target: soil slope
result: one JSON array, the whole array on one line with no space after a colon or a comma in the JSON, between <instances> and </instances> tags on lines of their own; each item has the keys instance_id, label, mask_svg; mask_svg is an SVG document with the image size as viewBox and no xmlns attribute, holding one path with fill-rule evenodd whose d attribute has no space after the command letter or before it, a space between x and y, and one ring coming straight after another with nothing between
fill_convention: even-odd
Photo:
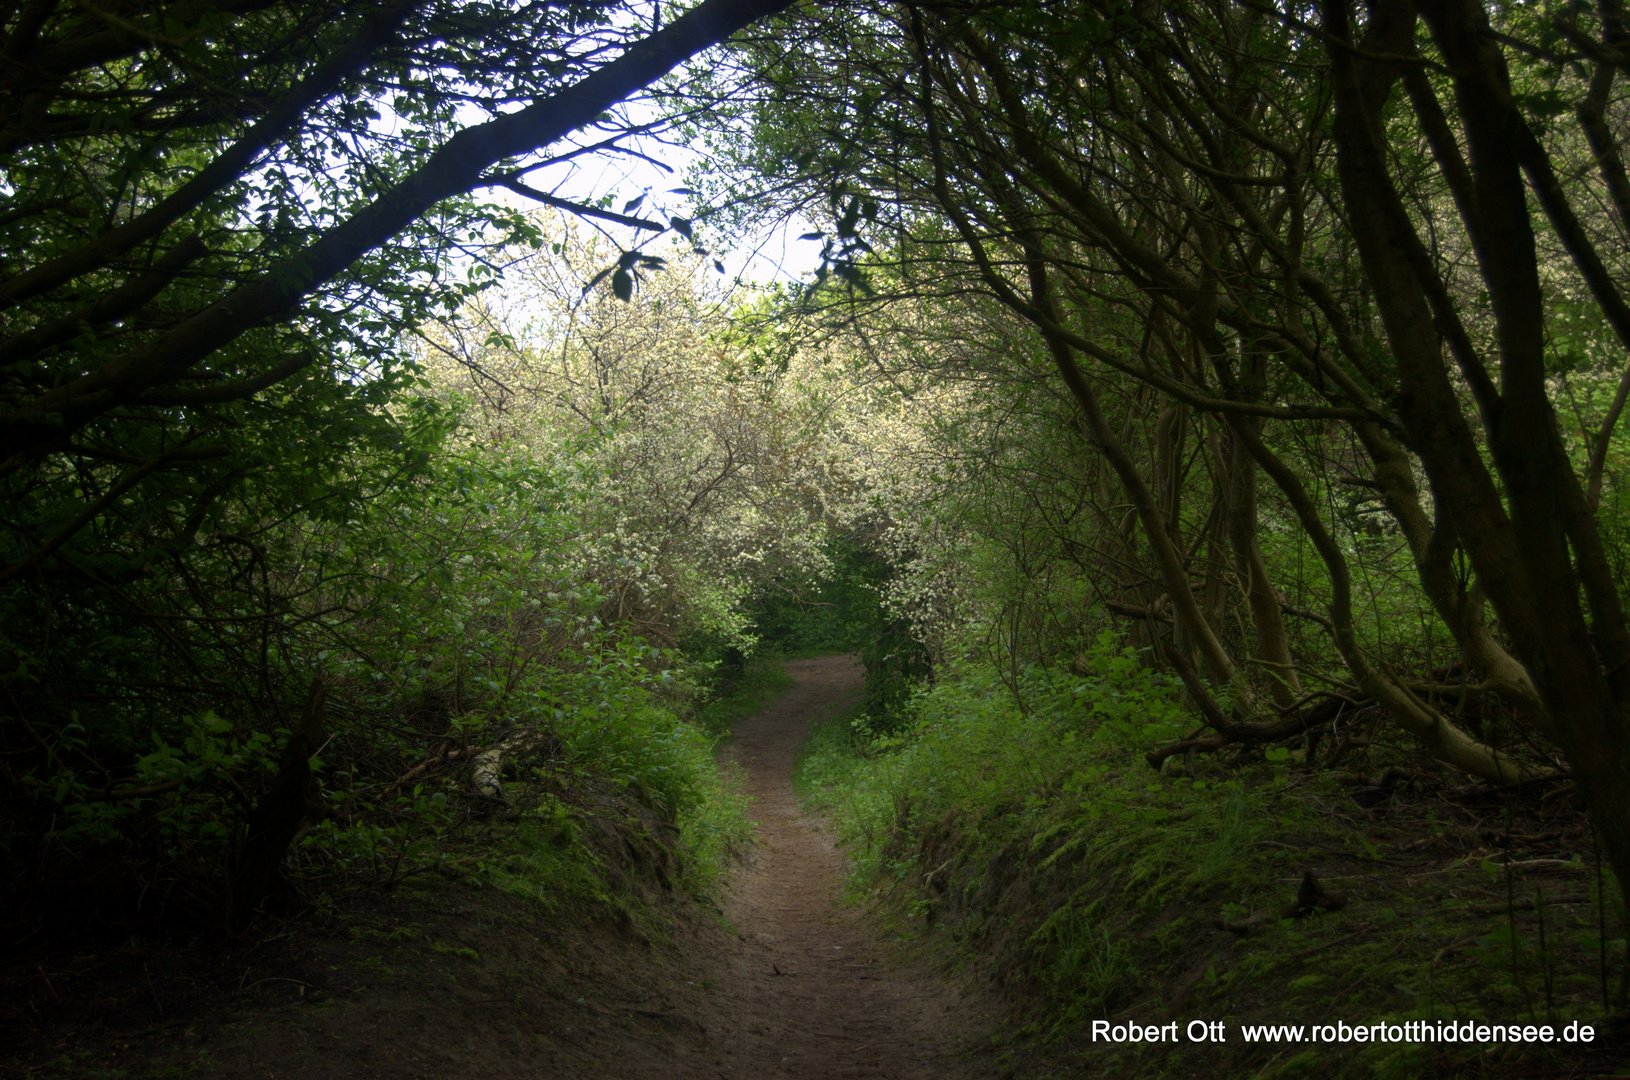
<instances>
[{"instance_id":1,"label":"soil slope","mask_svg":"<svg viewBox=\"0 0 1630 1080\"><path fill-rule=\"evenodd\" d=\"M543 914L537 906L493 890L423 878L384 897L376 893L326 918L302 917L263 927L226 947L204 943L185 948L129 942L120 947L16 957L0 964L0 1075L141 1080L193 1078L355 1077L494 1080L543 1077L584 1080L759 1080L770 1077L953 1080L996 1075L994 1063L970 1052L989 1045L993 1012L981 994L967 997L927 969L895 954L839 897L844 861L821 823L802 814L790 786L793 756L814 722L849 700L862 678L851 657L788 663L796 686L743 724L727 754L741 766L760 827L758 844L726 886L722 912L710 913L673 891L646 849L630 844L615 877L645 899L585 924L582 913ZM612 808L597 823L609 844L623 846Z\"/></svg>"}]
</instances>

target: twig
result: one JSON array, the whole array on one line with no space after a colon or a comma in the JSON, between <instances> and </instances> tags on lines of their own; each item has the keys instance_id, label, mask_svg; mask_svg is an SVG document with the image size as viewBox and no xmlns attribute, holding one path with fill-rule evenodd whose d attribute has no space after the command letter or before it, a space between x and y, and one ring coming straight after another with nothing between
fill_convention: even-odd
<instances>
[{"instance_id":1,"label":"twig","mask_svg":"<svg viewBox=\"0 0 1630 1080\"><path fill-rule=\"evenodd\" d=\"M1478 904L1472 905L1469 910L1475 914L1497 914L1512 910L1532 910L1537 906L1533 897L1514 898L1509 904L1505 902ZM1567 894L1554 897L1545 898L1544 903L1548 905L1572 905L1592 902L1589 894Z\"/></svg>"}]
</instances>

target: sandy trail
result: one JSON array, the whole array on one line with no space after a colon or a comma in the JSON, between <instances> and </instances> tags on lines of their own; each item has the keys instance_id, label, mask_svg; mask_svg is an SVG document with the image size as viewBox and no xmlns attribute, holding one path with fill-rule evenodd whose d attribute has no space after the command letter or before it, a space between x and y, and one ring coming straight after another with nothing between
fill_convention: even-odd
<instances>
[{"instance_id":1,"label":"sandy trail","mask_svg":"<svg viewBox=\"0 0 1630 1080\"><path fill-rule=\"evenodd\" d=\"M739 723L727 753L745 770L760 842L748 864L736 872L724 909L746 944L731 963L733 977L718 986L729 1013L741 1018L735 1039L717 1039L719 1073L725 1077L876 1078L907 1080L984 1075L959 1054L986 1034L989 1022L973 1001L930 974L891 957L859 915L839 902L845 862L823 822L803 813L791 785L794 757L813 724L849 702L862 684L861 670L852 657L824 657L785 665L797 684L759 713Z\"/></svg>"}]
</instances>

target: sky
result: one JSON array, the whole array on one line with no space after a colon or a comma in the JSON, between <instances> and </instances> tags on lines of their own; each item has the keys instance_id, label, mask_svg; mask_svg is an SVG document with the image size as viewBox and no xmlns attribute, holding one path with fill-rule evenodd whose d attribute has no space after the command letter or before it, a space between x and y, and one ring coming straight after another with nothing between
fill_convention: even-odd
<instances>
[{"instance_id":1,"label":"sky","mask_svg":"<svg viewBox=\"0 0 1630 1080\"><path fill-rule=\"evenodd\" d=\"M726 239L707 227L704 212L689 195L674 191L685 187L687 176L706 162L702 148L673 142L669 137L635 136L622 138L618 149L597 151L542 166L520 177L527 186L575 203L594 205L610 195L609 210L618 211L643 195L642 204L628 212L634 216L665 222L670 215L697 219L697 237L724 266L721 283L740 282L751 286L810 281L821 260L821 240L799 240L800 235L820 230L820 225L801 218L768 226L746 236ZM614 109L608 123L585 129L546 149L555 158L607 138L613 128L635 129L656 122L660 116L650 102L637 100ZM585 225L602 229L625 249L643 244L644 250L661 256L678 237L672 231L660 236L626 226L583 218ZM494 187L481 192L484 198L520 209L559 213L508 188ZM397 135L407 126L386 101L377 101L373 128L382 135ZM491 114L471 105L456 114L456 127L476 126L492 118ZM516 100L510 107L521 108L525 103Z\"/></svg>"},{"instance_id":2,"label":"sky","mask_svg":"<svg viewBox=\"0 0 1630 1080\"><path fill-rule=\"evenodd\" d=\"M688 218L698 212L693 199L672 189L684 188L686 175L705 160L699 149L652 138L633 138L625 144L636 153L601 152L556 165L547 166L529 175L526 182L559 198L592 205L608 193L612 198L611 210L621 210L628 202L645 195L645 200L633 214L661 220L672 214ZM797 238L820 227L801 219L763 229L717 250L718 236L699 233L698 237L725 266L725 278L758 285L809 280L820 261L821 241ZM491 194L497 201L523 208L539 208L539 204L509 190L495 189ZM607 223L599 223L621 242L632 244L646 233ZM660 252L670 237L658 237L649 250Z\"/></svg>"}]
</instances>

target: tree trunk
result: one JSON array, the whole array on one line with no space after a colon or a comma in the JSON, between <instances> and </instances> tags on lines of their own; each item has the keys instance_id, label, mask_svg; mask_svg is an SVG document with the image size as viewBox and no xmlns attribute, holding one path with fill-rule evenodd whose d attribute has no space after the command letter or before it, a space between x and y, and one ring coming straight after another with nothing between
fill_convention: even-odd
<instances>
[{"instance_id":1,"label":"tree trunk","mask_svg":"<svg viewBox=\"0 0 1630 1080\"><path fill-rule=\"evenodd\" d=\"M1256 636L1256 655L1268 670L1272 698L1282 708L1288 708L1301 696L1301 689L1290 651L1278 597L1272 586L1257 538L1258 530L1257 508L1258 498L1256 463L1236 436L1225 440L1230 490L1228 532L1241 582L1244 586ZM1246 419L1241 421L1259 430L1259 420Z\"/></svg>"},{"instance_id":2,"label":"tree trunk","mask_svg":"<svg viewBox=\"0 0 1630 1080\"><path fill-rule=\"evenodd\" d=\"M1236 671L1234 663L1202 611L1184 564L1182 553L1172 542L1163 513L1154 494L1110 426L1097 397L1085 375L1075 361L1069 345L1048 327L1061 324L1042 262L1037 258L1031 262L1031 287L1035 305L1048 314L1047 324L1039 326L1053 359L1086 419L1087 431L1121 481L1135 509L1173 607L1176 622L1200 654L1208 674L1218 686L1233 681Z\"/></svg>"},{"instance_id":3,"label":"tree trunk","mask_svg":"<svg viewBox=\"0 0 1630 1080\"><path fill-rule=\"evenodd\" d=\"M1399 416L1514 647L1546 709L1545 734L1562 748L1601 835L1621 888L1630 883L1630 731L1624 627L1615 585L1600 569L1600 540L1565 452L1546 390L1543 299L1529 208L1512 131L1525 123L1513 106L1504 60L1481 6L1462 0L1420 3L1455 84L1469 154L1472 195L1462 209L1496 325L1500 367L1499 385L1484 368L1389 174L1380 112L1400 74L1395 59L1412 51L1417 13L1403 0L1381 0L1372 8L1361 53L1351 47L1351 15L1345 0L1323 0L1322 14L1332 65L1338 170L1354 236L1399 370ZM1442 359L1447 345L1477 403L1499 483L1490 475ZM1596 622L1592 627L1581 603L1582 587Z\"/></svg>"},{"instance_id":4,"label":"tree trunk","mask_svg":"<svg viewBox=\"0 0 1630 1080\"><path fill-rule=\"evenodd\" d=\"M320 679L314 679L299 725L290 732L275 779L265 794L260 798L250 816L246 833L235 859L228 889L225 919L228 933L237 933L246 926L255 909L279 879L282 862L305 816L319 800L308 762L321 745L326 689Z\"/></svg>"}]
</instances>

